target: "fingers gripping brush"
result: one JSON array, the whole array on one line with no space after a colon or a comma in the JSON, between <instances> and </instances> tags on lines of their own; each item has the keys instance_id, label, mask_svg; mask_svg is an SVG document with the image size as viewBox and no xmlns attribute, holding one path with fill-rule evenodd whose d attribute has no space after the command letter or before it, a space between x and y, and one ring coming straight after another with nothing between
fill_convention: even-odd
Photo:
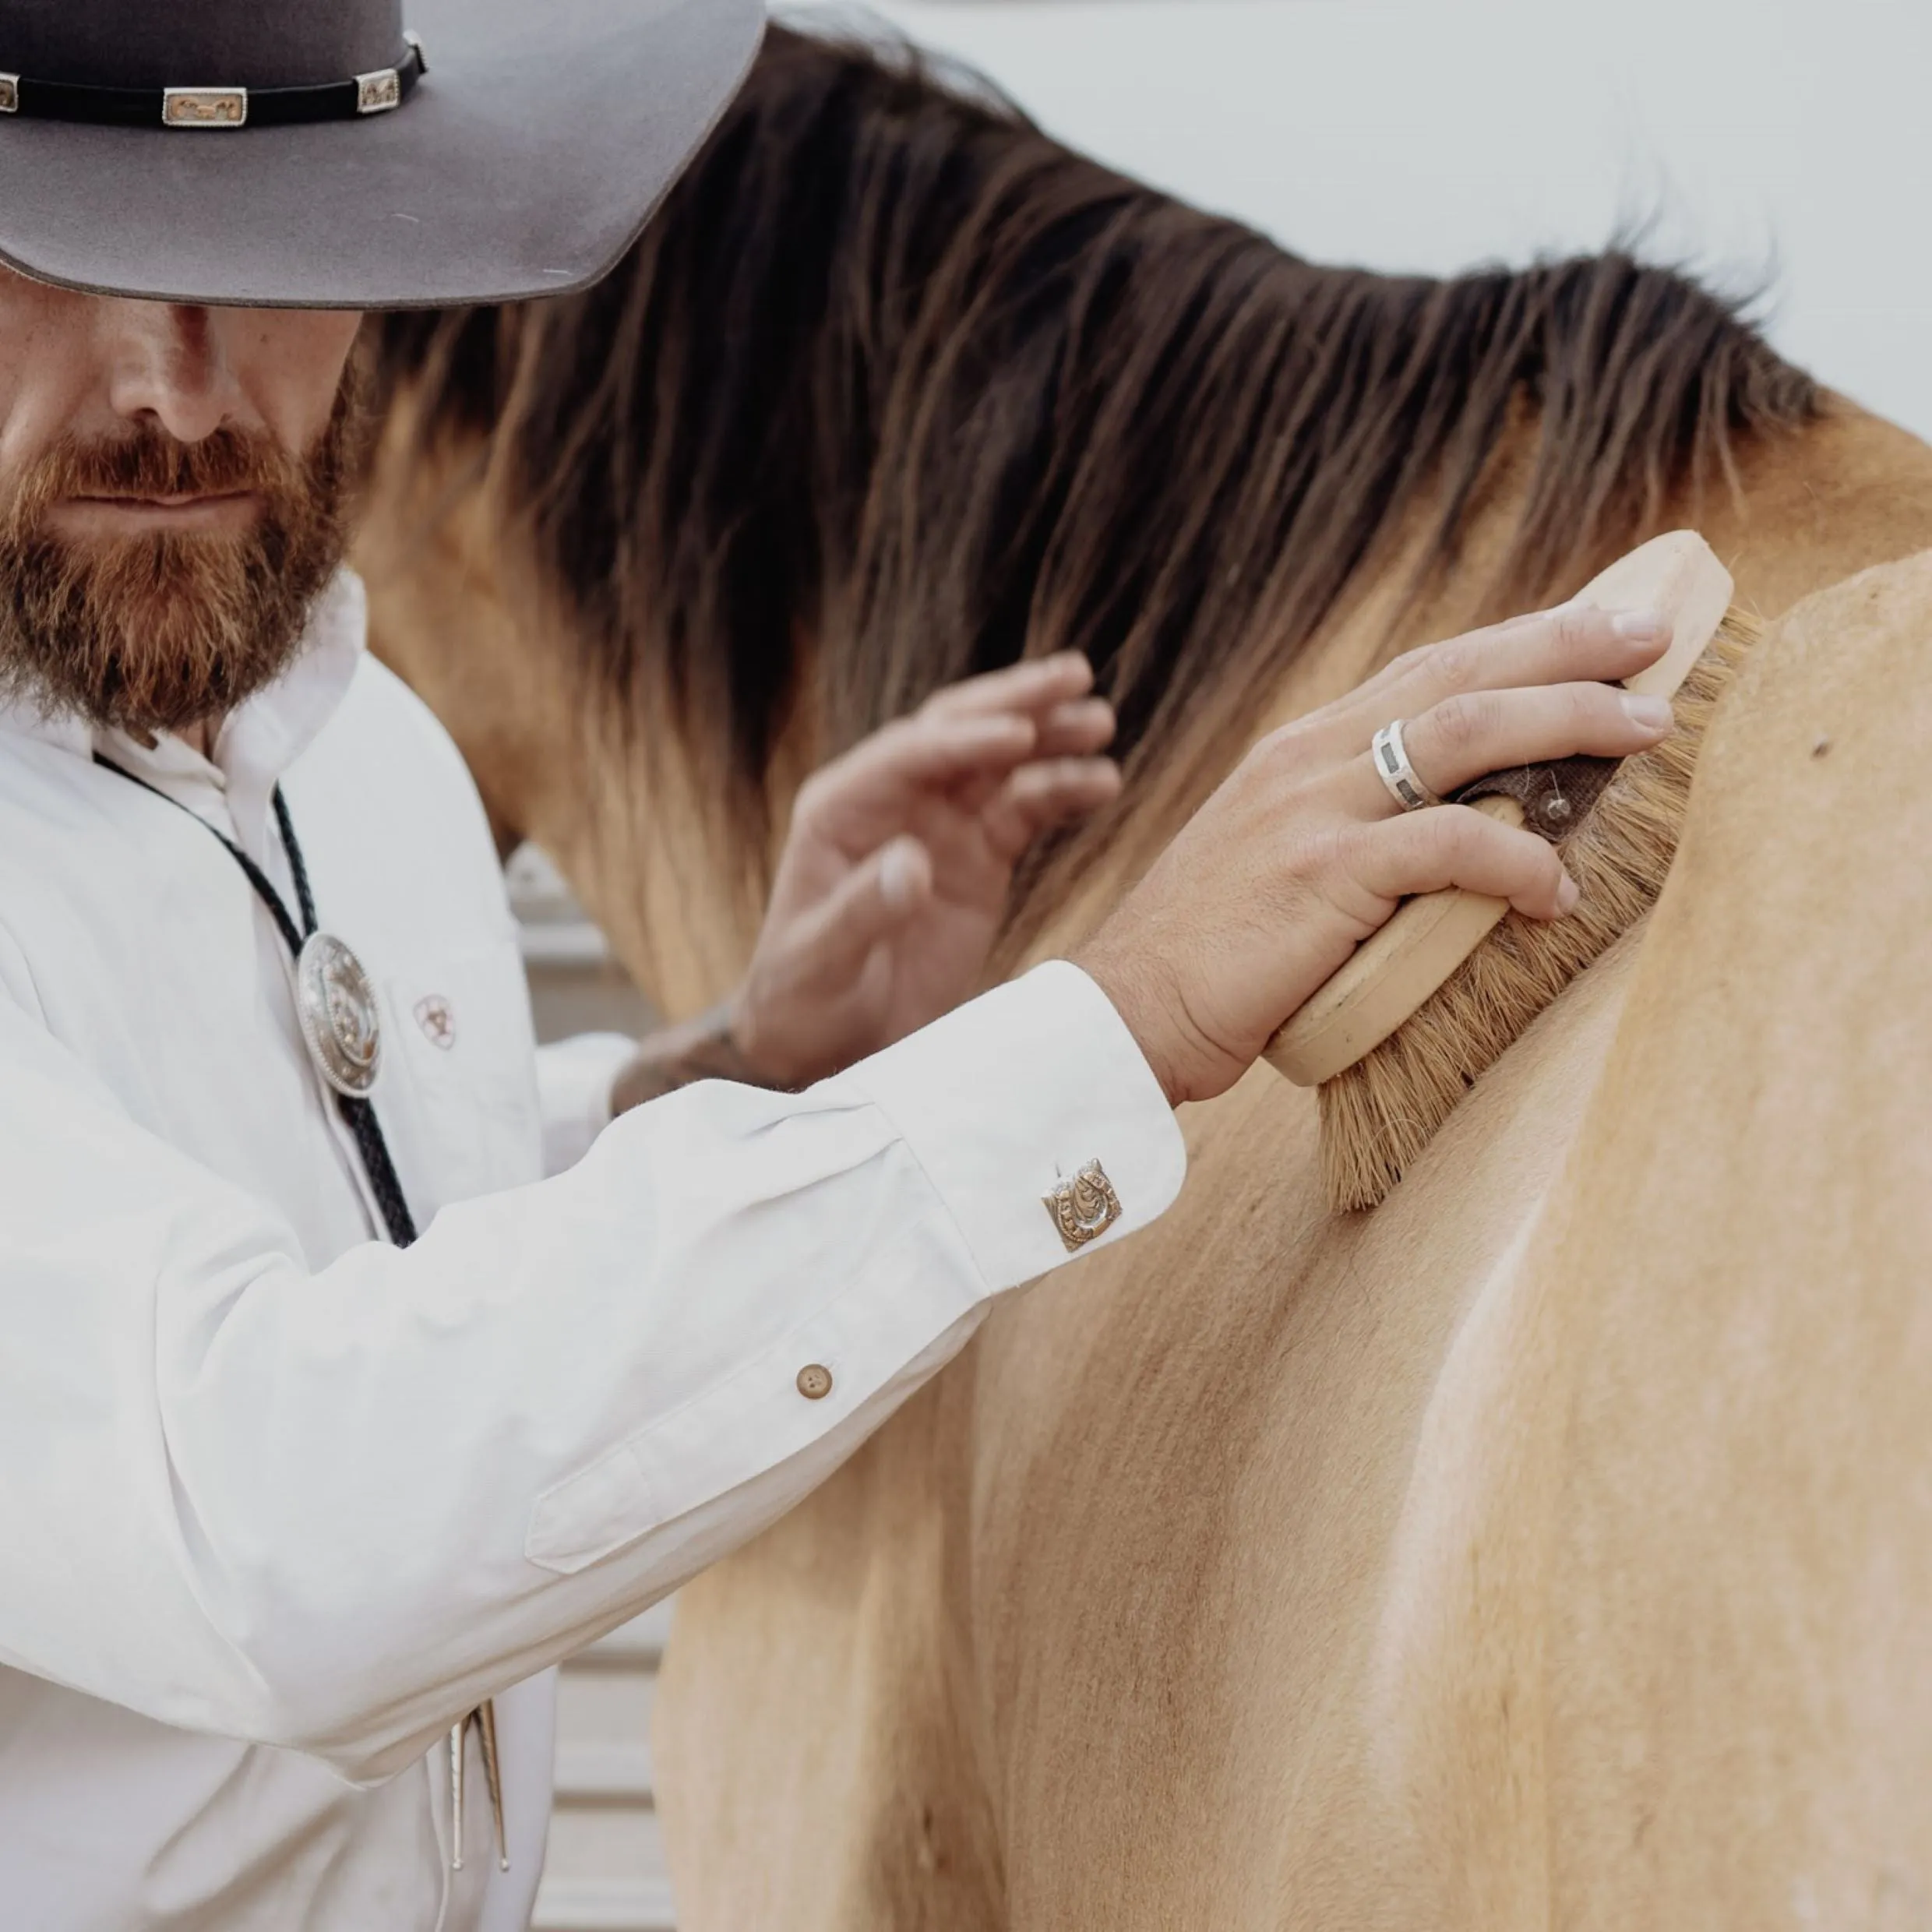
<instances>
[{"instance_id":1,"label":"fingers gripping brush","mask_svg":"<svg viewBox=\"0 0 1932 1932\"><path fill-rule=\"evenodd\" d=\"M1653 609L1672 620L1672 643L1658 661L1624 682L1631 691L1672 698L1676 727L1659 746L1622 760L1577 758L1491 776L1461 790L1457 800L1551 839L1581 894L1569 915L1546 922L1514 912L1507 901L1454 888L1408 899L1271 1040L1265 1057L1296 1084L1319 1087L1323 1170L1332 1204L1344 1211L1377 1206L1428 1143L1472 1084L1574 978L1654 904L1675 852L1701 736L1731 675L1761 631L1756 619L1732 607L1733 579L1700 536L1681 531L1652 540L1593 580L1577 600L1610 612Z\"/></svg>"}]
</instances>

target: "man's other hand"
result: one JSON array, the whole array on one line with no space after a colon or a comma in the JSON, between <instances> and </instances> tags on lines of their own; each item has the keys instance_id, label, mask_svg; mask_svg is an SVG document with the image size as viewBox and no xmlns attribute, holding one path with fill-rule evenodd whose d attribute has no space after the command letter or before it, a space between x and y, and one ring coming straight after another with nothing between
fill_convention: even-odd
<instances>
[{"instance_id":1,"label":"man's other hand","mask_svg":"<svg viewBox=\"0 0 1932 1932\"><path fill-rule=\"evenodd\" d=\"M1116 723L1110 704L1091 694L1092 672L1084 657L1065 653L966 681L937 693L916 713L883 728L816 773L800 790L753 961L728 1014L732 1040L750 1076L770 1086L795 1088L832 1074L941 1016L979 990L1017 862L1042 833L1109 802L1119 789L1119 768L1103 753Z\"/></svg>"}]
</instances>

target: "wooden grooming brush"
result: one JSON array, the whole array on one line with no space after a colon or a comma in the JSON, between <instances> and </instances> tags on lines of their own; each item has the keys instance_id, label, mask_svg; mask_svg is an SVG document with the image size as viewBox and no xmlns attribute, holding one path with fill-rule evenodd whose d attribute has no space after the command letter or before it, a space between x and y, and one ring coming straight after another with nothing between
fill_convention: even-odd
<instances>
[{"instance_id":1,"label":"wooden grooming brush","mask_svg":"<svg viewBox=\"0 0 1932 1932\"><path fill-rule=\"evenodd\" d=\"M1512 912L1507 901L1454 888L1409 899L1274 1035L1265 1057L1296 1084L1320 1087L1323 1174L1333 1205L1344 1211L1376 1206L1431 1139L1469 1087L1567 984L1655 903L1675 851L1701 737L1734 669L1761 632L1757 620L1732 607L1733 579L1699 535L1683 531L1652 539L1587 585L1578 600L1609 611L1653 609L1673 620L1673 643L1659 661L1624 682L1630 690L1673 698L1676 728L1658 747L1620 761L1578 760L1500 775L1465 788L1458 797L1514 825L1528 824L1557 843L1582 896L1571 915L1547 922Z\"/></svg>"}]
</instances>

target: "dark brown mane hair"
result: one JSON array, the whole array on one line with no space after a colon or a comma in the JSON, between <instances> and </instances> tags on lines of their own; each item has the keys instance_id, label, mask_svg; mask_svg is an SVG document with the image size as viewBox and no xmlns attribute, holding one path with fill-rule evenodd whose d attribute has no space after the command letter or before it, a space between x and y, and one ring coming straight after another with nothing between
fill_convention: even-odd
<instances>
[{"instance_id":1,"label":"dark brown mane hair","mask_svg":"<svg viewBox=\"0 0 1932 1932\"><path fill-rule=\"evenodd\" d=\"M1211 771L1352 580L1421 528L1426 573L1446 567L1508 427L1532 408L1539 427L1500 596L1528 599L1581 573L1680 488L1723 482L1736 440L1807 418L1816 393L1724 301L1625 252L1440 280L1317 266L1063 149L984 86L901 48L832 41L774 28L741 97L617 272L591 291L526 308L390 318L380 335L383 379L413 390L428 440L482 436L538 569L576 620L566 650L599 710L633 719L666 707L720 815L721 846L762 856L769 844L774 747L793 724L828 754L961 675L1066 646L1085 650L1119 710L1128 801L1158 763L1185 786ZM1046 862L1046 875L1079 865L1098 827Z\"/></svg>"}]
</instances>

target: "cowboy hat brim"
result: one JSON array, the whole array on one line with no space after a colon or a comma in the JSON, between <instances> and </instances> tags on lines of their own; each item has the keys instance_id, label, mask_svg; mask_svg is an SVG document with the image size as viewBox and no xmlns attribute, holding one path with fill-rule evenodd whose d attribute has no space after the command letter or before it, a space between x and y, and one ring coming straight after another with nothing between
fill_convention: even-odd
<instances>
[{"instance_id":1,"label":"cowboy hat brim","mask_svg":"<svg viewBox=\"0 0 1932 1932\"><path fill-rule=\"evenodd\" d=\"M428 75L400 110L358 120L226 130L146 129L9 117L0 122L0 260L37 279L89 292L186 303L361 309L495 302L567 291L592 284L614 265L712 127L747 72L763 32L763 0L409 0L407 23L421 36Z\"/></svg>"}]
</instances>

